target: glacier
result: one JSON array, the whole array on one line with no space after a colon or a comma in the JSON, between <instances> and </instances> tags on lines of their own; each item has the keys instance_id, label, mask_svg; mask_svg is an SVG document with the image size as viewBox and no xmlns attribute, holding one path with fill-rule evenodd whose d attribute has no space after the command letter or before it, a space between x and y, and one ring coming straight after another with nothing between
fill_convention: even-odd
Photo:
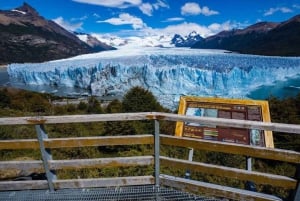
<instances>
[{"instance_id":1,"label":"glacier","mask_svg":"<svg viewBox=\"0 0 300 201\"><path fill-rule=\"evenodd\" d=\"M227 53L223 50L205 50L181 48L151 48L135 48L129 49L125 48L117 50L77 56L77 57L41 63L10 64L8 67L8 73L11 80L21 82L27 85L39 85L62 86L81 88L90 90L92 95L97 96L122 96L130 89L135 86L139 86L151 91L162 105L173 110L177 108L180 96L188 95L191 96L202 96L236 98L247 98L250 93L262 86L273 85L277 82L297 77L300 75L300 57L276 57L249 55L244 55L236 53Z\"/></svg>"}]
</instances>

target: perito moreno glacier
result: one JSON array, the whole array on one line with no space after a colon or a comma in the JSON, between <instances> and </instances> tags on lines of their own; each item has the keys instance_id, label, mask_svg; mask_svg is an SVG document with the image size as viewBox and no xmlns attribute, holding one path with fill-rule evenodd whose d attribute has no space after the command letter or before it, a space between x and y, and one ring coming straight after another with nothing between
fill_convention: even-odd
<instances>
[{"instance_id":1,"label":"perito moreno glacier","mask_svg":"<svg viewBox=\"0 0 300 201\"><path fill-rule=\"evenodd\" d=\"M28 85L46 85L75 87L89 89L92 95L99 96L122 96L131 88L135 86L140 86L152 92L157 98L161 104L171 109L176 109L178 103L179 97L183 95L206 96L213 96L233 98L247 98L249 94L261 86L272 85L277 82L297 77L300 75L300 57L274 57L247 55L243 55L235 53L228 54L221 50L196 50L180 48L140 48L138 49L123 49L112 51L78 56L73 58L34 64L27 63L23 64L9 64L8 71L11 80L17 80Z\"/></svg>"}]
</instances>

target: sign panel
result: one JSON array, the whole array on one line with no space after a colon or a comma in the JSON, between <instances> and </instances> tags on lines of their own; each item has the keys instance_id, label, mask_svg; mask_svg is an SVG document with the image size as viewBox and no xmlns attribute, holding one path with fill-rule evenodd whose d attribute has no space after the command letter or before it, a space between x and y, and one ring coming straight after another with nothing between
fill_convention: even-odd
<instances>
[{"instance_id":1,"label":"sign panel","mask_svg":"<svg viewBox=\"0 0 300 201\"><path fill-rule=\"evenodd\" d=\"M190 97L181 97L178 114L209 117L256 121L270 122L270 116L268 102L266 101L248 100L213 98ZM177 122L176 129L176 136L193 137L208 140L212 140L257 146L268 147L274 147L273 136L271 131L264 131L253 129L247 129L227 127L204 125L204 124Z\"/></svg>"}]
</instances>

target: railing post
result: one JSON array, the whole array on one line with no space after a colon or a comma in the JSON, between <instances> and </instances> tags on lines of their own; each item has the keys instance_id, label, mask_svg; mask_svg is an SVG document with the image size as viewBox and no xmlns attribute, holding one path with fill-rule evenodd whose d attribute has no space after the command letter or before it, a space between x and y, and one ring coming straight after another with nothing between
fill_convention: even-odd
<instances>
[{"instance_id":1,"label":"railing post","mask_svg":"<svg viewBox=\"0 0 300 201\"><path fill-rule=\"evenodd\" d=\"M49 160L52 160L52 156L50 150L45 148L44 143L44 139L48 139L48 135L46 133L43 125L37 125L35 126L39 143L43 164L47 179L49 188L50 191L54 191L54 187L53 182L56 178L55 172L50 170L49 165Z\"/></svg>"},{"instance_id":2,"label":"railing post","mask_svg":"<svg viewBox=\"0 0 300 201\"><path fill-rule=\"evenodd\" d=\"M160 177L160 146L159 125L159 121L157 120L155 120L155 129L154 144L155 148L154 146L155 157L154 155L155 165L155 187L156 197L156 201L159 201L160 182L159 175Z\"/></svg>"},{"instance_id":3,"label":"railing post","mask_svg":"<svg viewBox=\"0 0 300 201\"><path fill-rule=\"evenodd\" d=\"M159 132L159 121L157 120L155 120L155 137L154 135L155 143L155 186L158 187L160 186L160 182L159 178L160 174L160 158L159 160L160 154L160 141L159 137L160 139Z\"/></svg>"},{"instance_id":4,"label":"railing post","mask_svg":"<svg viewBox=\"0 0 300 201\"><path fill-rule=\"evenodd\" d=\"M188 159L189 161L193 161L194 149L193 148L189 148L189 152ZM191 177L191 171L188 169L187 169L185 174L185 178L188 179L192 178Z\"/></svg>"},{"instance_id":5,"label":"railing post","mask_svg":"<svg viewBox=\"0 0 300 201\"><path fill-rule=\"evenodd\" d=\"M300 199L300 164L297 164L295 176L295 179L297 179L297 184L296 188L294 192L294 196L293 201L299 201Z\"/></svg>"},{"instance_id":6,"label":"railing post","mask_svg":"<svg viewBox=\"0 0 300 201\"><path fill-rule=\"evenodd\" d=\"M248 190L255 192L257 191L256 186L256 184L254 182L250 181L246 181L245 185L245 189ZM252 157L248 157L247 155L246 160L246 168L248 171L252 171Z\"/></svg>"}]
</instances>

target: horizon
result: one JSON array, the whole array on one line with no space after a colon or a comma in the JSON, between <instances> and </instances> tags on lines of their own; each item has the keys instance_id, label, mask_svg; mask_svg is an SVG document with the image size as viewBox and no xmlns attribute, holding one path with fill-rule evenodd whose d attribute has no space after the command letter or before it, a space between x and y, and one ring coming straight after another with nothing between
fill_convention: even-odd
<instances>
[{"instance_id":1,"label":"horizon","mask_svg":"<svg viewBox=\"0 0 300 201\"><path fill-rule=\"evenodd\" d=\"M300 13L300 0L288 0L284 2L277 0L261 4L259 0L249 0L241 2L240 1L228 0L225 5L220 3L216 0L205 0L201 1L197 0L186 1L180 0L173 2L169 0L65 0L8 0L4 2L0 1L0 10L11 10L21 6L26 2L35 9L42 16L49 20L52 20L69 31L107 36L128 37L141 37L163 35L170 35L179 34L186 37L190 32L195 31L203 37L214 35L222 31L245 28L253 24L264 21L271 22L282 22Z\"/></svg>"}]
</instances>

